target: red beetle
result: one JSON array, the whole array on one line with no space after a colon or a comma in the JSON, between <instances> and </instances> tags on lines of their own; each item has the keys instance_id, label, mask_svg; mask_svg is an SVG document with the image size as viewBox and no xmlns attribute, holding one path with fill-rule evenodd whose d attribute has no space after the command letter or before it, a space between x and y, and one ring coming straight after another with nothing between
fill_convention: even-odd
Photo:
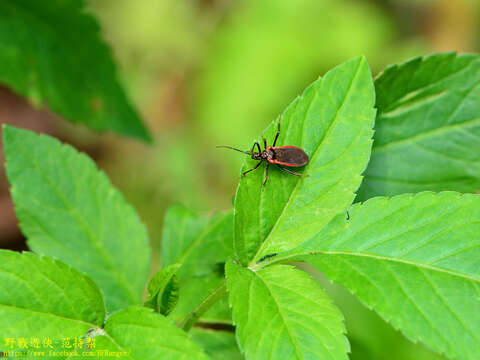
<instances>
[{"instance_id":1,"label":"red beetle","mask_svg":"<svg viewBox=\"0 0 480 360\"><path fill-rule=\"evenodd\" d=\"M272 146L267 146L266 138L263 138L264 146L263 152L258 142L255 142L252 147L251 151L244 151L228 146L217 146L217 148L226 148L241 152L245 154L250 155L252 159L259 160L259 163L253 168L242 173L244 177L247 173L256 169L260 166L263 161L267 162L266 173L265 179L262 185L262 191L268 179L268 169L271 163L275 165L282 170L292 175L301 177L306 175L299 174L281 166L296 167L300 167L306 165L309 159L307 154L302 149L295 146L287 146L275 147L277 141L280 133L280 120L278 124L278 129ZM254 152L256 146L259 152Z\"/></svg>"}]
</instances>

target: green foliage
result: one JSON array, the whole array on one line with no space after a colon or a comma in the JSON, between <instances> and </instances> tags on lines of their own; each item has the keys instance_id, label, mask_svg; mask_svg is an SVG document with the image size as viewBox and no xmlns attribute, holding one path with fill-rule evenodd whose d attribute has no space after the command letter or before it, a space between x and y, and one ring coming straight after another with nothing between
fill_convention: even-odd
<instances>
[{"instance_id":1,"label":"green foliage","mask_svg":"<svg viewBox=\"0 0 480 360\"><path fill-rule=\"evenodd\" d=\"M160 313L166 316L173 310L177 303L179 294L179 283L176 272L180 266L179 264L174 264L169 266L168 266L155 274L149 282L147 287L148 293L148 297L144 304L144 306L151 308Z\"/></svg>"},{"instance_id":2,"label":"green foliage","mask_svg":"<svg viewBox=\"0 0 480 360\"><path fill-rule=\"evenodd\" d=\"M452 52L413 59L403 64L388 67L375 81L377 97L376 104L378 111L375 128L375 139L370 163L365 174L365 179L359 192L359 201L381 195L395 195L408 192L453 190L464 192L474 192L480 190L480 106L480 57L476 55L457 55Z\"/></svg>"},{"instance_id":3,"label":"green foliage","mask_svg":"<svg viewBox=\"0 0 480 360\"><path fill-rule=\"evenodd\" d=\"M211 216L198 216L181 206L173 206L167 213L165 217L162 244L162 257L163 267L178 263L180 266L177 272L180 282L180 296L178 304L169 317L175 320L179 321L193 311L200 301L205 298L225 281L223 273L226 260L233 255L233 212L215 214ZM231 323L231 314L226 298L212 306L202 318L203 322L210 322Z\"/></svg>"},{"instance_id":4,"label":"green foliage","mask_svg":"<svg viewBox=\"0 0 480 360\"><path fill-rule=\"evenodd\" d=\"M225 278L223 274L212 272L213 273L199 277L192 277L181 282L179 293L179 301L169 316L173 321L180 322L189 314L193 312L199 303L215 290L224 284ZM201 321L205 323L212 323L231 324L232 320L232 315L229 307L227 298L223 298L208 309L206 313L201 316Z\"/></svg>"},{"instance_id":5,"label":"green foliage","mask_svg":"<svg viewBox=\"0 0 480 360\"><path fill-rule=\"evenodd\" d=\"M178 275L181 280L191 276L199 276L206 275L218 270L218 267L225 263L226 259L232 254L232 241L233 214L231 211L225 214L221 213L210 216L198 216L182 206L174 206L166 213L162 241L162 265L166 266L177 263L180 264Z\"/></svg>"},{"instance_id":6,"label":"green foliage","mask_svg":"<svg viewBox=\"0 0 480 360\"><path fill-rule=\"evenodd\" d=\"M343 284L368 306L376 311L413 341L421 340L433 349L458 359L473 359L477 356L469 350L480 347L480 315L479 308L480 274L478 264L480 253L480 197L476 195L462 195L452 192L436 194L425 192L415 195L403 195L392 198L375 198L362 205L357 204L350 209L350 221L342 214L311 239L287 255L309 262L317 267L331 279ZM285 260L284 255L278 255L278 261Z\"/></svg>"},{"instance_id":7,"label":"green foliage","mask_svg":"<svg viewBox=\"0 0 480 360\"><path fill-rule=\"evenodd\" d=\"M6 168L11 187L11 192L22 231L27 238L29 247L37 253L57 258L87 274L99 285L106 298L107 310L112 311L134 304L139 304L150 266L150 254L146 230L132 207L127 204L120 193L111 184L103 172L98 171L93 161L86 156L48 136L40 136L31 132L4 126L3 131L3 139L7 163Z\"/></svg>"},{"instance_id":8,"label":"green foliage","mask_svg":"<svg viewBox=\"0 0 480 360\"><path fill-rule=\"evenodd\" d=\"M149 309L133 306L115 313L108 318L105 325L105 336L97 337L96 348L122 352L127 351L130 355L126 358L131 358L140 360L161 359L180 359L184 360L195 359L204 360L208 359L201 348L196 344L190 340L189 335L175 326L167 319L160 315L154 313Z\"/></svg>"},{"instance_id":9,"label":"green foliage","mask_svg":"<svg viewBox=\"0 0 480 360\"><path fill-rule=\"evenodd\" d=\"M361 174L367 165L370 153L373 122L375 114L373 107L374 101L374 91L369 68L364 58L356 58L338 66L316 81L286 109L281 118L281 132L277 145L295 145L304 149L311 159L302 172L306 177L287 176L271 165L269 181L263 192L260 185L263 180L264 172L260 170L254 171L241 179L235 200L235 249L238 259L245 265L251 260L258 261L262 256L290 249L307 239L324 226L338 213L345 210L354 199L356 190L361 182ZM273 139L278 124L272 122L263 135L268 139ZM244 164L242 171L254 167L255 162L248 158Z\"/></svg>"},{"instance_id":10,"label":"green foliage","mask_svg":"<svg viewBox=\"0 0 480 360\"><path fill-rule=\"evenodd\" d=\"M99 38L97 22L84 12L84 0L74 0L38 2L26 0L5 0L0 3L0 81L40 105L46 103L51 110L74 122L80 122L96 130L112 130L124 135L132 136L145 140L150 140L150 136L118 83L115 73L115 67L108 48Z\"/></svg>"},{"instance_id":11,"label":"green foliage","mask_svg":"<svg viewBox=\"0 0 480 360\"><path fill-rule=\"evenodd\" d=\"M50 337L52 341L85 333L92 327L102 327L105 316L105 308L100 290L91 279L72 268L58 261L28 253L21 254L5 250L0 250L0 340L0 350L4 344L4 339L8 338L31 337Z\"/></svg>"},{"instance_id":12,"label":"green foliage","mask_svg":"<svg viewBox=\"0 0 480 360\"><path fill-rule=\"evenodd\" d=\"M345 330L341 313L332 305L330 300L314 281L306 274L292 267L283 265L276 265L257 271L250 270L229 262L226 268L227 285L230 295L230 303L233 309L234 322L237 326L237 337L240 347L248 359L329 359L334 360L347 359L348 343L344 335Z\"/></svg>"},{"instance_id":13,"label":"green foliage","mask_svg":"<svg viewBox=\"0 0 480 360\"><path fill-rule=\"evenodd\" d=\"M187 334L173 325L168 319L145 308L132 307L116 312L105 320L105 309L102 296L99 289L91 279L59 261L29 253L20 254L0 249L0 277L2 290L0 294L0 334L3 348L5 338L45 338L51 340L53 349L61 351L62 339L82 338L84 342L78 351L92 351L86 347L88 338L95 337L95 350L117 352L124 358L143 360L163 358L180 359L207 359L201 348L190 340ZM104 358L100 355L95 358Z\"/></svg>"},{"instance_id":14,"label":"green foliage","mask_svg":"<svg viewBox=\"0 0 480 360\"><path fill-rule=\"evenodd\" d=\"M286 109L282 118L279 145L300 145L310 157L301 178L289 176L272 167L268 184L262 193L263 171L252 172L240 180L233 212L201 217L177 205L166 214L163 236L163 269L150 280L146 305L156 311L138 305L150 264L146 233L136 214L89 158L51 138L5 126L4 143L11 190L20 224L33 251L58 258L70 265L28 253L22 255L0 250L0 336L71 336L95 337L100 350L123 352L132 359L183 358L203 359L207 357L198 344L213 358L241 358L239 347L247 359L347 359L349 348L342 316L324 291L308 274L283 263L303 260L315 266L330 279L343 285L412 341L421 341L432 349L455 359L473 360L480 345L480 195L451 192L408 194L391 198L379 197L351 206L370 155L374 110L374 89L368 66L364 58L355 58L335 68L314 83ZM378 147L392 150L405 145L404 152L439 169L451 166L457 175L466 169L443 161L444 155L423 158L412 149L420 149L417 144L430 139L438 147L443 135L457 145L452 153L464 165L467 154L459 144L471 143L476 113L476 56L441 54L388 69L376 81L378 116ZM404 190L372 186L369 178L362 195ZM271 140L277 129L278 119L263 134ZM105 294L108 311L118 310L106 318L101 291ZM188 330L198 321L191 340L179 327ZM402 168L406 177L416 173L414 166ZM232 312L238 346L232 341ZM242 170L252 167L254 162L247 158ZM435 119L448 114L441 126ZM476 178L474 166L468 176ZM405 137L401 141L395 125Z\"/></svg>"}]
</instances>

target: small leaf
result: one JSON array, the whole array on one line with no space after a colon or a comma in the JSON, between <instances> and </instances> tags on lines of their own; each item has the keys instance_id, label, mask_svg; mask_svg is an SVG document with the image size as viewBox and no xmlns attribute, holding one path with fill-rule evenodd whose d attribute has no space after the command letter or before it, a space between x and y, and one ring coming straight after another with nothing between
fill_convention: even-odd
<instances>
[{"instance_id":1,"label":"small leaf","mask_svg":"<svg viewBox=\"0 0 480 360\"><path fill-rule=\"evenodd\" d=\"M48 338L54 341L61 342L61 338L81 336L90 329L102 326L105 318L105 308L102 296L97 286L91 279L72 268L59 261L26 252L22 254L5 250L0 250L0 336L1 342L0 346L4 346L5 339L32 338Z\"/></svg>"},{"instance_id":2,"label":"small leaf","mask_svg":"<svg viewBox=\"0 0 480 360\"><path fill-rule=\"evenodd\" d=\"M236 342L234 333L225 331L216 331L207 329L193 328L190 332L194 341L201 345L212 360L222 360L226 359L231 360L243 360L244 358L241 354Z\"/></svg>"},{"instance_id":3,"label":"small leaf","mask_svg":"<svg viewBox=\"0 0 480 360\"><path fill-rule=\"evenodd\" d=\"M173 206L167 213L165 218L162 241L162 265L166 266L177 263L181 265L178 274L180 281L191 276L203 276L217 270L218 266L225 263L228 257L233 254L233 212L215 214L211 217L203 216L198 216L181 206Z\"/></svg>"},{"instance_id":4,"label":"small leaf","mask_svg":"<svg viewBox=\"0 0 480 360\"><path fill-rule=\"evenodd\" d=\"M372 140L372 130L375 114L373 107L374 101L374 89L368 65L364 58L356 58L338 66L316 81L286 109L281 118L281 133L276 146L294 145L303 148L310 158L309 162L300 172L308 176L300 178L283 173L274 166L270 166L270 176L264 191L260 188L266 174L263 166L241 178L235 200L235 250L238 258L245 266L251 259L253 264L263 256L292 248L309 238L325 225L336 215L350 205L361 182L361 175L368 162ZM277 122L273 122L263 134L272 143L277 129ZM257 163L247 158L241 171L252 168Z\"/></svg>"},{"instance_id":5,"label":"small leaf","mask_svg":"<svg viewBox=\"0 0 480 360\"><path fill-rule=\"evenodd\" d=\"M176 359L182 359L186 360L195 359L204 360L208 359L201 348L190 339L187 333L178 328L167 319L147 308L133 306L126 309L118 311L110 316L107 320L105 326L105 335L96 336L96 350L105 350L118 352L122 354L125 358L139 360Z\"/></svg>"},{"instance_id":6,"label":"small leaf","mask_svg":"<svg viewBox=\"0 0 480 360\"><path fill-rule=\"evenodd\" d=\"M424 192L417 195L403 195L392 198L374 198L361 205L354 205L350 210L350 221L343 214L338 216L323 230L298 248L291 251L290 255L279 254L274 261L303 260L314 265L328 277L345 286L367 306L374 309L386 320L399 329L412 341L420 340L435 351L443 353L452 358L473 360L478 357L474 349L480 349L480 196L446 192L438 194Z\"/></svg>"},{"instance_id":7,"label":"small leaf","mask_svg":"<svg viewBox=\"0 0 480 360\"><path fill-rule=\"evenodd\" d=\"M150 140L150 136L116 79L115 68L109 49L101 40L99 34L99 26L93 17L85 13L84 1L74 0L38 2L27 0L2 0L0 4L0 82L7 84L19 93L40 105L46 103L51 110L74 122L80 122L96 130L112 130L124 135L132 136L145 140Z\"/></svg>"},{"instance_id":8,"label":"small leaf","mask_svg":"<svg viewBox=\"0 0 480 360\"><path fill-rule=\"evenodd\" d=\"M177 303L179 294L179 284L178 279L176 276L176 272L180 266L180 264L173 264L159 271L153 276L148 285L148 297L144 305L145 306L153 309L161 314L166 316L173 310Z\"/></svg>"},{"instance_id":9,"label":"small leaf","mask_svg":"<svg viewBox=\"0 0 480 360\"><path fill-rule=\"evenodd\" d=\"M44 135L40 136L28 131L5 126L3 130L3 139L7 163L6 167L16 212L22 231L27 238L29 247L37 253L57 258L83 272L87 273L101 288L106 298L107 310L111 311L125 307L131 304L139 304L146 281L150 265L150 254L146 230L132 207L126 203L123 197L111 184L103 172L99 171L91 159L67 145L63 145L55 139Z\"/></svg>"},{"instance_id":10,"label":"small leaf","mask_svg":"<svg viewBox=\"0 0 480 360\"><path fill-rule=\"evenodd\" d=\"M444 53L414 59L402 64L388 67L375 81L378 111L375 128L375 139L372 151L372 158L366 171L364 181L359 191L359 201L380 195L392 195L429 190L435 191L452 190L472 193L480 190L480 55L457 55L453 53Z\"/></svg>"},{"instance_id":11,"label":"small leaf","mask_svg":"<svg viewBox=\"0 0 480 360\"><path fill-rule=\"evenodd\" d=\"M271 266L261 270L253 271L230 262L226 266L227 281L230 303L233 310L234 322L237 326L236 334L241 349L248 359L330 359L334 360L347 359L348 343L344 335L345 330L341 313L331 304L331 300L307 274L289 266L281 265Z\"/></svg>"}]
</instances>

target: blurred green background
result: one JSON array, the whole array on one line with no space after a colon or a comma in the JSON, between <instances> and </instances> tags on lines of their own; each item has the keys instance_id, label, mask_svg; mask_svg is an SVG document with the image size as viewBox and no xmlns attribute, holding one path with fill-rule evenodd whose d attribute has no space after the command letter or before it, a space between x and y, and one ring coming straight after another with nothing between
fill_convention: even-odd
<instances>
[{"instance_id":1,"label":"blurred green background","mask_svg":"<svg viewBox=\"0 0 480 360\"><path fill-rule=\"evenodd\" d=\"M478 52L480 2L474 0L241 0L89 0L89 11L99 19L104 39L108 42L118 63L120 79L156 139L152 146L113 135L95 135L88 131L55 119L49 120L47 130L90 154L137 209L148 227L158 269L163 216L167 207L180 202L196 212L206 213L231 208L242 158L238 153L215 149L215 145L225 144L247 149L253 140L307 85L334 66L354 56L365 55L375 75L387 65L403 61L411 57L439 51ZM366 309L344 290L327 282L318 275L345 315L352 349L351 359L442 359L421 345L411 343L372 312ZM0 227L9 239L3 240L2 247L21 248L15 218L6 216ZM0 202L0 212L12 214L8 201Z\"/></svg>"}]
</instances>

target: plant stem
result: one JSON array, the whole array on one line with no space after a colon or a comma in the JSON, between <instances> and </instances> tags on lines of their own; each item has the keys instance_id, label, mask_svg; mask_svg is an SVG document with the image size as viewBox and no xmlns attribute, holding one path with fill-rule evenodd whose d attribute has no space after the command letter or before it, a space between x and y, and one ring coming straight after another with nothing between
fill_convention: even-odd
<instances>
[{"instance_id":1,"label":"plant stem","mask_svg":"<svg viewBox=\"0 0 480 360\"><path fill-rule=\"evenodd\" d=\"M184 330L188 332L191 328L206 311L214 304L222 298L227 294L225 281L221 286L216 289L205 298L198 306L179 323L179 326Z\"/></svg>"}]
</instances>

